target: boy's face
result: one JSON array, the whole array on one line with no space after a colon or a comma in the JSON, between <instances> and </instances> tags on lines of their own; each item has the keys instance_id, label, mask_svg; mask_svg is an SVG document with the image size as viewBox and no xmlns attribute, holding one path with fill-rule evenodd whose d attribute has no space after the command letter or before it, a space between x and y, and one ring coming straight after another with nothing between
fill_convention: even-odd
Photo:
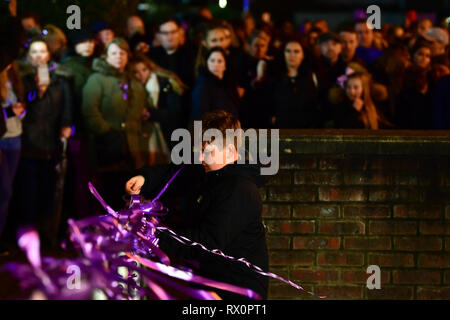
<instances>
[{"instance_id":1,"label":"boy's face","mask_svg":"<svg viewBox=\"0 0 450 320\"><path fill-rule=\"evenodd\" d=\"M219 170L229 163L235 161L237 155L233 152L234 150L234 146L230 145L227 147L222 148L218 146L213 141L212 143L204 142L203 144L202 151L200 154L200 160L206 172Z\"/></svg>"}]
</instances>

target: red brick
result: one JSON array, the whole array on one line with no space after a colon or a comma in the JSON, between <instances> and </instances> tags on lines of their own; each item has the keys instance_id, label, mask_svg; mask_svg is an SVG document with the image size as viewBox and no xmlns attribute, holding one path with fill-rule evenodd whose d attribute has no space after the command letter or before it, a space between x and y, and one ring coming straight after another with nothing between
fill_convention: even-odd
<instances>
[{"instance_id":1,"label":"red brick","mask_svg":"<svg viewBox=\"0 0 450 320\"><path fill-rule=\"evenodd\" d=\"M394 284L439 284L441 281L441 271L412 270L395 270L392 275Z\"/></svg>"},{"instance_id":2,"label":"red brick","mask_svg":"<svg viewBox=\"0 0 450 320\"><path fill-rule=\"evenodd\" d=\"M418 261L418 266L422 268L450 268L450 253L437 253L435 254L419 254Z\"/></svg>"},{"instance_id":3,"label":"red brick","mask_svg":"<svg viewBox=\"0 0 450 320\"><path fill-rule=\"evenodd\" d=\"M301 282L307 282L305 283L312 282L314 283L319 282L325 282L338 281L339 277L339 272L334 270L311 270L301 269L297 269L292 271L292 278L293 280L297 280Z\"/></svg>"},{"instance_id":4,"label":"red brick","mask_svg":"<svg viewBox=\"0 0 450 320\"><path fill-rule=\"evenodd\" d=\"M293 249L296 250L309 249L313 250L320 249L340 249L340 238L330 237L313 237L307 236L309 237L295 237L294 240Z\"/></svg>"},{"instance_id":5,"label":"red brick","mask_svg":"<svg viewBox=\"0 0 450 320\"><path fill-rule=\"evenodd\" d=\"M293 218L298 218L302 219L309 218L337 218L339 214L339 208L336 206L319 205L314 206L308 205L297 205L293 207Z\"/></svg>"},{"instance_id":6,"label":"red brick","mask_svg":"<svg viewBox=\"0 0 450 320\"><path fill-rule=\"evenodd\" d=\"M352 250L365 250L369 251L378 250L391 250L391 241L390 237L344 237L344 248Z\"/></svg>"},{"instance_id":7,"label":"red brick","mask_svg":"<svg viewBox=\"0 0 450 320\"><path fill-rule=\"evenodd\" d=\"M434 221L421 221L419 227L420 234L427 235L450 235L450 222Z\"/></svg>"},{"instance_id":8,"label":"red brick","mask_svg":"<svg viewBox=\"0 0 450 320\"><path fill-rule=\"evenodd\" d=\"M390 207L386 206L344 206L343 214L344 218L351 218L355 217L362 218L389 218L391 215L391 211Z\"/></svg>"},{"instance_id":9,"label":"red brick","mask_svg":"<svg viewBox=\"0 0 450 320\"><path fill-rule=\"evenodd\" d=\"M413 287L399 286L381 286L381 289L371 289L373 290L366 289L367 297L368 299L372 299L374 300L378 299L387 300L407 300L413 298Z\"/></svg>"},{"instance_id":10,"label":"red brick","mask_svg":"<svg viewBox=\"0 0 450 320\"><path fill-rule=\"evenodd\" d=\"M422 193L416 188L394 188L387 190L369 190L369 201L378 202L389 202L393 201L412 202L416 202L420 201L423 197Z\"/></svg>"},{"instance_id":11,"label":"red brick","mask_svg":"<svg viewBox=\"0 0 450 320\"><path fill-rule=\"evenodd\" d=\"M286 219L290 218L290 210L291 206L289 205L272 205L264 204L262 210L262 217L265 218Z\"/></svg>"},{"instance_id":12,"label":"red brick","mask_svg":"<svg viewBox=\"0 0 450 320\"><path fill-rule=\"evenodd\" d=\"M326 252L318 253L318 265L323 266L360 266L364 264L364 255L359 253L346 253Z\"/></svg>"},{"instance_id":13,"label":"red brick","mask_svg":"<svg viewBox=\"0 0 450 320\"><path fill-rule=\"evenodd\" d=\"M313 252L297 251L273 251L269 253L269 264L272 266L296 266L294 265L303 266L312 266L314 263L315 255Z\"/></svg>"},{"instance_id":14,"label":"red brick","mask_svg":"<svg viewBox=\"0 0 450 320\"><path fill-rule=\"evenodd\" d=\"M344 158L343 162L342 163L342 167L343 169L352 170L367 170L368 163L367 159L355 156L352 156L348 158Z\"/></svg>"},{"instance_id":15,"label":"red brick","mask_svg":"<svg viewBox=\"0 0 450 320\"><path fill-rule=\"evenodd\" d=\"M386 254L378 253L368 253L368 265L377 265L380 267L415 267L414 259L414 254L398 253L384 253Z\"/></svg>"},{"instance_id":16,"label":"red brick","mask_svg":"<svg viewBox=\"0 0 450 320\"><path fill-rule=\"evenodd\" d=\"M318 233L323 234L343 235L344 234L365 234L365 224L360 221L355 222L337 221L325 222L319 222Z\"/></svg>"},{"instance_id":17,"label":"red brick","mask_svg":"<svg viewBox=\"0 0 450 320\"><path fill-rule=\"evenodd\" d=\"M342 185L342 175L340 172L326 171L297 171L294 175L294 184L307 185Z\"/></svg>"},{"instance_id":18,"label":"red brick","mask_svg":"<svg viewBox=\"0 0 450 320\"><path fill-rule=\"evenodd\" d=\"M337 286L329 286L317 285L317 291L318 295L327 297L327 299L361 299L363 292L363 286L347 286L343 285Z\"/></svg>"},{"instance_id":19,"label":"red brick","mask_svg":"<svg viewBox=\"0 0 450 320\"><path fill-rule=\"evenodd\" d=\"M409 221L405 222L385 221L369 221L369 234L392 235L411 235L417 233L417 223Z\"/></svg>"},{"instance_id":20,"label":"red brick","mask_svg":"<svg viewBox=\"0 0 450 320\"><path fill-rule=\"evenodd\" d=\"M342 273L342 281L349 284L367 284L367 280L371 274L366 273L366 270L343 270ZM390 279L390 273L389 271L381 270L381 286L382 288L384 284L389 283Z\"/></svg>"},{"instance_id":21,"label":"red brick","mask_svg":"<svg viewBox=\"0 0 450 320\"><path fill-rule=\"evenodd\" d=\"M368 167L367 165L368 170L385 170L389 168L390 163L390 159L385 157L386 156L373 156L372 158L371 156L368 162Z\"/></svg>"},{"instance_id":22,"label":"red brick","mask_svg":"<svg viewBox=\"0 0 450 320\"><path fill-rule=\"evenodd\" d=\"M394 218L406 218L429 219L436 219L441 218L441 210L440 206L417 206L395 205L394 208Z\"/></svg>"},{"instance_id":23,"label":"red brick","mask_svg":"<svg viewBox=\"0 0 450 320\"><path fill-rule=\"evenodd\" d=\"M426 186L430 185L431 181L430 177L429 175L425 173L417 174L413 174L412 172L408 172L404 173L397 172L394 176L393 183L397 185L421 186Z\"/></svg>"},{"instance_id":24,"label":"red brick","mask_svg":"<svg viewBox=\"0 0 450 320\"><path fill-rule=\"evenodd\" d=\"M273 273L285 279L289 280L289 267L283 266L270 266L269 268L269 272ZM279 280L271 278L269 278L269 283L272 282L279 284L280 282Z\"/></svg>"},{"instance_id":25,"label":"red brick","mask_svg":"<svg viewBox=\"0 0 450 320\"><path fill-rule=\"evenodd\" d=\"M290 185L292 184L292 180L291 171L287 170L279 170L279 171L276 175L271 177L268 182L267 185L271 186L286 185Z\"/></svg>"},{"instance_id":26,"label":"red brick","mask_svg":"<svg viewBox=\"0 0 450 320\"><path fill-rule=\"evenodd\" d=\"M416 159L408 158L407 159L403 158L391 158L390 161L389 161L385 163L389 166L387 167L396 171L400 170L401 171L407 171L418 170L420 166L420 162Z\"/></svg>"},{"instance_id":27,"label":"red brick","mask_svg":"<svg viewBox=\"0 0 450 320\"><path fill-rule=\"evenodd\" d=\"M363 189L359 188L346 187L342 188L319 187L319 201L357 201L359 202L367 200L366 194Z\"/></svg>"},{"instance_id":28,"label":"red brick","mask_svg":"<svg viewBox=\"0 0 450 320\"><path fill-rule=\"evenodd\" d=\"M315 221L302 221L280 220L274 220L270 221L266 221L266 225L267 227L268 233L273 234L309 234L314 233L315 225Z\"/></svg>"},{"instance_id":29,"label":"red brick","mask_svg":"<svg viewBox=\"0 0 450 320\"><path fill-rule=\"evenodd\" d=\"M450 269L449 271L445 271L444 278L444 284L450 284Z\"/></svg>"},{"instance_id":30,"label":"red brick","mask_svg":"<svg viewBox=\"0 0 450 320\"><path fill-rule=\"evenodd\" d=\"M316 190L312 187L269 187L269 200L274 201L300 202L314 202L316 198Z\"/></svg>"},{"instance_id":31,"label":"red brick","mask_svg":"<svg viewBox=\"0 0 450 320\"><path fill-rule=\"evenodd\" d=\"M315 169L317 166L317 160L316 158L311 156L289 155L283 155L281 156L280 157L280 169Z\"/></svg>"},{"instance_id":32,"label":"red brick","mask_svg":"<svg viewBox=\"0 0 450 320\"><path fill-rule=\"evenodd\" d=\"M282 236L267 236L267 246L269 250L276 249L290 249L290 237Z\"/></svg>"},{"instance_id":33,"label":"red brick","mask_svg":"<svg viewBox=\"0 0 450 320\"><path fill-rule=\"evenodd\" d=\"M445 251L450 251L450 238L446 237L445 240Z\"/></svg>"},{"instance_id":34,"label":"red brick","mask_svg":"<svg viewBox=\"0 0 450 320\"><path fill-rule=\"evenodd\" d=\"M302 300L306 299L313 298L305 292L297 289L289 285L282 283L278 284L272 284L269 286L268 297L270 299L275 299L279 298L288 299L302 299ZM307 291L312 291L313 287L310 285L305 286L300 283L297 283L301 286Z\"/></svg>"},{"instance_id":35,"label":"red brick","mask_svg":"<svg viewBox=\"0 0 450 320\"><path fill-rule=\"evenodd\" d=\"M321 157L319 160L319 168L322 170L337 170L342 168L343 162L344 161L343 158L333 158Z\"/></svg>"},{"instance_id":36,"label":"red brick","mask_svg":"<svg viewBox=\"0 0 450 320\"><path fill-rule=\"evenodd\" d=\"M378 172L355 171L351 171L345 172L344 177L344 183L347 185L386 185L390 184L390 174L386 172L376 171Z\"/></svg>"},{"instance_id":37,"label":"red brick","mask_svg":"<svg viewBox=\"0 0 450 320\"><path fill-rule=\"evenodd\" d=\"M276 266L270 266L269 268L269 272L275 273L277 275L285 279L289 280L289 267L283 266L280 267ZM273 282L279 284L280 282L280 280L269 278L269 282Z\"/></svg>"},{"instance_id":38,"label":"red brick","mask_svg":"<svg viewBox=\"0 0 450 320\"><path fill-rule=\"evenodd\" d=\"M394 249L402 251L440 251L442 248L442 240L437 237L394 237Z\"/></svg>"},{"instance_id":39,"label":"red brick","mask_svg":"<svg viewBox=\"0 0 450 320\"><path fill-rule=\"evenodd\" d=\"M417 299L424 300L449 300L450 298L450 287L418 287L417 290Z\"/></svg>"}]
</instances>

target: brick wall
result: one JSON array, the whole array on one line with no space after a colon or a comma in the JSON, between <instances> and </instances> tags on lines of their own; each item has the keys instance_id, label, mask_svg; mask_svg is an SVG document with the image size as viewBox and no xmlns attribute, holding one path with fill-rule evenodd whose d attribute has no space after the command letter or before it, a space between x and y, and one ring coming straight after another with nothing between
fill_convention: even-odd
<instances>
[{"instance_id":1,"label":"brick wall","mask_svg":"<svg viewBox=\"0 0 450 320\"><path fill-rule=\"evenodd\" d=\"M330 299L450 299L450 165L449 134L429 140L421 136L405 134L387 139L383 134L371 137L354 135L331 134L324 140L320 133L312 137L299 130L299 134L280 135L280 170L261 191L264 202L263 213L269 251L270 270L320 295L325 295ZM269 299L310 299L308 295L298 291L276 280L270 280ZM381 270L381 290L366 288L367 272L368 265L378 265ZM334 146L330 149L322 145L327 143ZM397 145L392 147L393 139Z\"/></svg>"}]
</instances>

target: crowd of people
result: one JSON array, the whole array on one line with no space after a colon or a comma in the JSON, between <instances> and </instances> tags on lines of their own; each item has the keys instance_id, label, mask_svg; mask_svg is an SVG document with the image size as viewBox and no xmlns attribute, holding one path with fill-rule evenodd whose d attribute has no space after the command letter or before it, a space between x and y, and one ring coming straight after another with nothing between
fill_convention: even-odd
<instances>
[{"instance_id":1,"label":"crowd of people","mask_svg":"<svg viewBox=\"0 0 450 320\"><path fill-rule=\"evenodd\" d=\"M169 161L172 147L171 134L176 128L188 128L206 112L221 109L237 116L245 128L281 128L450 129L450 80L447 27L426 18L417 20L417 15L409 14L404 25L383 25L381 30L371 29L362 16L344 22L335 30L331 30L325 20L305 21L297 31L289 20L275 25L266 11L259 19L247 14L237 21L216 20L208 10L203 8L196 19L184 20L169 18L146 23L139 15L131 15L123 28L116 28L104 21L96 21L90 29L65 31L52 24L42 26L37 14L9 15L7 36L9 59L1 57L0 94L3 115L0 130L0 236L9 212L13 212L18 224L41 224L49 235L54 235L59 226L55 226L55 195L63 189L63 202L72 216L82 217L92 213L87 186L88 181L93 181L116 210L123 205L123 184L131 170L147 165L165 164ZM67 170L65 187L59 183Z\"/></svg>"}]
</instances>

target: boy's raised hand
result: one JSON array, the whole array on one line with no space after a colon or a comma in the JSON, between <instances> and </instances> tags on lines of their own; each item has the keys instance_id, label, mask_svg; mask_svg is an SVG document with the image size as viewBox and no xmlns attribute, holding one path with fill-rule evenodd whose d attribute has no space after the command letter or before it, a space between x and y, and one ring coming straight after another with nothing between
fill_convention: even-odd
<instances>
[{"instance_id":1,"label":"boy's raised hand","mask_svg":"<svg viewBox=\"0 0 450 320\"><path fill-rule=\"evenodd\" d=\"M143 185L145 181L145 179L143 176L139 175L140 176L136 176L127 181L125 188L126 192L129 194L139 194Z\"/></svg>"}]
</instances>

